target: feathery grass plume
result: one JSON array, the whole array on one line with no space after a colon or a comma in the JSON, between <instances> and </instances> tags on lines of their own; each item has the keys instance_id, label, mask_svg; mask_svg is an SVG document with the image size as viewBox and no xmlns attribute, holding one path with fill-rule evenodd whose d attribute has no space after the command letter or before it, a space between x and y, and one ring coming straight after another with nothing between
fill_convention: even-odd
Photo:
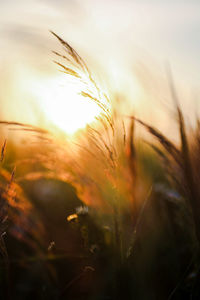
<instances>
[{"instance_id":1,"label":"feathery grass plume","mask_svg":"<svg viewBox=\"0 0 200 300\"><path fill-rule=\"evenodd\" d=\"M148 292L140 292L144 295L141 300L158 294L146 282L152 269L156 277L168 262L168 256L163 255L163 244L165 248L164 254L177 258L179 249L172 249L175 243L171 245L171 237L168 233L176 229L176 222L181 221L181 211L177 221L174 206L177 212L180 208L187 212L187 206L184 201L187 196L193 211L197 206L197 197L200 193L196 184L200 177L199 173L200 161L199 157L200 145L199 131L195 133L194 153L189 150L190 141L186 134L185 124L182 112L176 100L176 107L178 115L181 144L181 149L158 130L132 115L128 126L121 116L111 106L111 101L94 80L92 74L86 64L76 51L66 42L56 34L51 32L63 46L67 54L63 55L53 51L59 60L63 59L65 63L55 62L64 72L75 80L82 83L80 93L85 101L91 101L101 108L101 113L96 119L96 123L87 126L85 130L79 134L76 142L64 142L60 143L45 130L26 124L14 122L0 121L0 124L8 126L10 130L18 130L30 133L31 138L36 135L38 139L31 142L26 148L26 156L22 150L21 159L14 163L19 171L8 172L0 168L0 190L4 199L0 205L6 204L6 214L2 220L2 239L4 235L4 226L7 220L7 215L12 224L11 233L21 240L32 242L31 235L36 245L37 235L36 229L41 232L41 228L35 226L34 221L30 218L33 208L19 184L29 181L34 184L36 180L51 179L66 183L70 183L74 186L79 197L87 206L79 206L63 218L80 233L83 241L79 246L80 252L84 254L80 263L74 262L79 266L88 261L93 263L95 267L86 267L86 270L95 271L95 276L100 271L102 282L106 284L106 293L97 296L124 299L126 290L120 287L123 280L124 286L131 285L135 299L140 298L134 290L144 286L144 281ZM160 180L154 182L153 171L149 174L143 174L135 131L136 122L144 127L156 140L159 144L149 143L150 147L155 151L165 166L165 173L162 177L168 177L169 181L166 185L174 188L173 192L167 188L159 187ZM76 270L63 292L69 298L67 292L73 286L78 290L77 285L87 272L74 277ZM57 258L53 256L58 244L51 238L48 249L52 261ZM71 268L70 254L65 256L64 272L60 275L70 274L69 269L65 267L69 261ZM5 258L7 256L4 240L0 240L0 248ZM151 157L158 157L145 152L150 168L154 167ZM1 161L4 161L6 140L1 148ZM110 286L110 280L114 281L113 290L107 294L107 290ZM169 218L171 223L166 232L158 227L169 225ZM127 275L132 268L134 275L131 279ZM174 233L175 239L179 239L181 235ZM67 230L62 222L62 233ZM49 274L53 277L56 272L51 270ZM177 98L173 87L172 97ZM63 286L58 280L55 285ZM53 210L54 216L60 218ZM5 213L2 208L0 215ZM164 232L162 238L159 234ZM106 261L105 266L101 261ZM178 197L171 195L175 193ZM195 222L196 227L200 226ZM139 275L140 279L135 278ZM131 299L134 297L125 297Z\"/></svg>"},{"instance_id":2,"label":"feathery grass plume","mask_svg":"<svg viewBox=\"0 0 200 300\"><path fill-rule=\"evenodd\" d=\"M40 179L50 178L69 183L76 187L79 198L87 205L91 208L95 210L94 219L102 218L99 224L110 227L108 247L111 254L108 258L110 258L112 266L112 273L119 271L122 266L126 264L126 257L125 255L130 244L131 237L133 237L131 246L134 246L137 232L146 209L146 204L149 200L152 188L146 193L148 183L141 183L136 150L135 123L138 122L148 130L159 142L162 146L162 151L158 146L150 145L168 165L172 165L169 171L169 176L173 174L176 169L180 170L183 164L181 157L181 151L166 137L155 128L134 117L130 117L130 122L128 130L124 123L124 119L111 109L111 102L107 95L103 93L94 80L91 73L83 60L69 44L53 33L65 48L67 55L62 55L56 52L53 53L60 59L63 59L67 64L55 62L62 68L64 72L83 84L83 88L80 93L83 97L83 101L87 100L92 101L101 108L102 113L96 119L96 124L88 125L85 131L80 133L76 142L59 144L57 140L51 140L50 144L43 147L39 147L40 143L29 146L28 151L29 156L16 163L17 167L23 166L25 171L22 170L15 179L15 183L20 183L24 181L32 181ZM12 126L11 130L17 128L21 130L40 135L42 139L48 141L49 136L46 132L42 132L37 128L24 125L20 123L12 124L9 122L5 124ZM90 247L89 242L89 224L86 232L83 230L82 234L84 238L84 246L87 250L89 255L94 251L95 247ZM78 221L79 217L78 212L75 211L68 216L68 221L71 223ZM138 200L137 212L134 216L134 223L131 217L133 211L131 203L136 204L136 200ZM177 176L174 176L174 181L178 178L177 186L181 187L182 180ZM31 166L26 174L27 169L25 165ZM140 195L137 190L139 190L143 190ZM100 246L100 251L104 252Z\"/></svg>"},{"instance_id":3,"label":"feathery grass plume","mask_svg":"<svg viewBox=\"0 0 200 300\"><path fill-rule=\"evenodd\" d=\"M75 173L74 183L77 188L80 197L84 201L83 197L87 197L86 204L88 204L88 198L94 197L91 201L95 206L98 202L98 197L103 204L104 208L109 207L113 211L115 238L115 247L119 249L121 242L122 229L121 228L121 208L126 209L124 202L122 205L122 199L127 197L126 201L127 205L130 197L128 190L130 186L122 178L122 173L128 178L131 172L135 174L135 152L133 138L133 127L130 135L129 154L127 158L126 147L126 141L127 139L125 126L122 119L118 120L116 114L112 111L111 102L109 98L99 87L93 78L92 74L84 61L76 51L66 42L53 32L52 33L64 47L68 56L53 52L57 57L64 60L65 64L59 62L58 65L62 67L64 71L78 81L82 83L83 88L80 92L81 96L95 103L101 110L101 115L95 119L98 121L98 127L96 128L90 125L87 126L86 131L79 139L79 158L76 159L79 161L79 169L72 173ZM132 164L130 170L125 166ZM126 161L126 165L122 166L122 161ZM88 194L91 187L91 195ZM93 167L95 164L95 170Z\"/></svg>"},{"instance_id":4,"label":"feathery grass plume","mask_svg":"<svg viewBox=\"0 0 200 300\"><path fill-rule=\"evenodd\" d=\"M81 83L82 83L83 89L79 93L85 98L87 98L98 106L99 106L102 111L102 114L105 118L108 123L114 134L114 129L112 115L111 116L110 100L108 96L103 92L101 90L93 78L92 74L83 59L79 55L69 44L56 34L52 31L50 31L59 41L63 46L68 55L67 57L62 55L57 52L54 52L58 57L64 59L65 62L71 66L69 67L59 62L55 61L59 66L63 68L64 72L65 72L73 77Z\"/></svg>"}]
</instances>

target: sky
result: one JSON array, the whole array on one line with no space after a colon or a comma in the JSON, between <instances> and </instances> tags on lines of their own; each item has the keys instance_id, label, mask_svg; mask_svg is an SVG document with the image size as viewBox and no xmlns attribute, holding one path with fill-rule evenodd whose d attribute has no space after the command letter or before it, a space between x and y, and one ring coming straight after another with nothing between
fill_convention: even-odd
<instances>
[{"instance_id":1,"label":"sky","mask_svg":"<svg viewBox=\"0 0 200 300\"><path fill-rule=\"evenodd\" d=\"M166 73L165 69L166 63L170 63L181 99L186 108L190 107L193 100L198 107L198 100L200 76L200 62L199 58L200 48L200 0L192 0L87 0L0 0L0 92L1 118L19 121L37 123L41 116L39 112L41 108L40 104L44 102L51 92L51 87L58 85L58 67L52 62L55 58L51 51L60 49L58 43L48 30L52 30L69 42L82 56L99 77L101 82L105 81L113 90L132 99L133 106L143 111L144 117L155 113L158 117L158 112L155 108L155 99L163 102L167 95Z\"/></svg>"}]
</instances>

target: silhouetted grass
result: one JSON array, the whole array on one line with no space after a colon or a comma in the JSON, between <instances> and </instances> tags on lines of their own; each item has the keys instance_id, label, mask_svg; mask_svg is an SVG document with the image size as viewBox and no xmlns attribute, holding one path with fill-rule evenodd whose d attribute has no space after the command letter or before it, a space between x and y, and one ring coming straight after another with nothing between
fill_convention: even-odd
<instances>
[{"instance_id":1,"label":"silhouetted grass","mask_svg":"<svg viewBox=\"0 0 200 300\"><path fill-rule=\"evenodd\" d=\"M17 158L9 157L9 167L5 161L8 141L2 142L0 177L0 247L2 268L0 282L2 299L149 299L199 299L199 244L200 240L199 173L200 162L199 158L200 144L199 131L200 121L197 120L196 130L189 136L170 72L169 77L170 88L176 111L180 142L178 146L156 128L135 116L123 117L113 105L113 101L102 91L85 62L70 45L57 35L53 33L65 49L66 55L54 52L57 58L56 64L68 75L81 82L83 89L79 91L85 101L93 101L101 109L101 113L93 124L88 125L85 131L81 132L76 143L60 141L45 130L30 125L13 122L0 121L2 125L24 133L30 142L33 136L37 137L35 142L24 146L17 146L15 150ZM151 142L146 143L140 137L136 139L135 126L143 126L152 138Z\"/></svg>"}]
</instances>

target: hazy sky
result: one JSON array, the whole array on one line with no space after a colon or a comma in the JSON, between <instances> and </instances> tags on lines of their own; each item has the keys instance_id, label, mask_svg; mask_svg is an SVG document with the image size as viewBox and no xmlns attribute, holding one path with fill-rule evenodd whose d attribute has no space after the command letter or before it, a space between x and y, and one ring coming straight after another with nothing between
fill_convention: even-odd
<instances>
[{"instance_id":1,"label":"hazy sky","mask_svg":"<svg viewBox=\"0 0 200 300\"><path fill-rule=\"evenodd\" d=\"M200 48L200 0L194 0L57 0L0 0L0 98L3 103L1 111L9 118L15 112L15 118L21 118L21 110L29 109L29 100L34 101L34 97L27 88L33 78L52 76L57 73L57 67L51 62L54 58L50 50L58 49L58 42L50 35L49 30L53 30L73 45L91 65L96 65L114 80L118 78L115 84L120 82L123 87L131 85L130 73L134 71L143 77L145 83L149 78L149 86L158 73L163 71L165 61L170 61L174 74L181 87L187 86L191 93L199 91L200 73L200 62L199 58ZM145 73L146 68L151 71Z\"/></svg>"}]
</instances>

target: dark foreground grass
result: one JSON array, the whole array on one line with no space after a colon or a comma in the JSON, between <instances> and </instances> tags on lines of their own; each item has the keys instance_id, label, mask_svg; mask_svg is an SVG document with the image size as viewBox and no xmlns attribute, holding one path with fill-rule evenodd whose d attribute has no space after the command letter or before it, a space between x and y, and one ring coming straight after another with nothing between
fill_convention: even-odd
<instances>
[{"instance_id":1,"label":"dark foreground grass","mask_svg":"<svg viewBox=\"0 0 200 300\"><path fill-rule=\"evenodd\" d=\"M84 89L80 91L84 99L94 102L103 110L96 122L80 135L78 145L71 145L67 142L62 144L55 139L49 133L29 125L4 121L0 122L4 126L19 128L31 142L35 134L38 142L19 147L10 152L11 144L2 143L0 177L0 250L1 254L0 267L0 299L114 299L160 300L165 299L200 299L199 281L200 205L199 169L200 165L199 120L195 130L188 136L184 118L173 83L170 76L170 87L175 105L180 141L180 145L176 145L157 129L132 115L122 119L117 112L117 108L112 106L112 100L99 88L86 64L74 49L58 36L54 34L64 47L67 55L54 54L65 62L57 62L66 74L84 83ZM135 136L135 126L143 126L152 138L152 143L146 144ZM15 159L8 153L15 153Z\"/></svg>"}]
</instances>

